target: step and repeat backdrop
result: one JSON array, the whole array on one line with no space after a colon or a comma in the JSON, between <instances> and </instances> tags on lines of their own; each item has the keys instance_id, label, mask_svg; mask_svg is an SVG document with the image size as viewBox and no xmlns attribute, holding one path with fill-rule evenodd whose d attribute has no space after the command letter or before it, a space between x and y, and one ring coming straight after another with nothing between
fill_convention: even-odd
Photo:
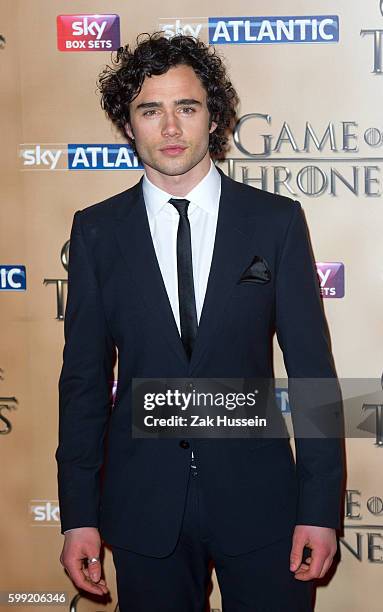
<instances>
[{"instance_id":1,"label":"step and repeat backdrop","mask_svg":"<svg viewBox=\"0 0 383 612\"><path fill-rule=\"evenodd\" d=\"M1 516L0 521L1 570L0 592L66 592L65 608L72 611L113 610L118 605L110 550L106 549L104 566L112 597L106 603L79 596L58 561L64 537L60 534L54 453L57 445L58 405L57 383L61 367L70 229L74 212L135 184L143 173L137 158L104 117L96 89L97 77L120 44L134 44L137 34L161 30L168 38L181 31L214 45L225 60L240 98L239 117L227 159L219 165L233 178L256 187L293 197L302 203L309 226L339 377L354 379L380 379L383 368L382 316L383 256L383 173L383 1L307 0L212 1L134 3L118 0L2 0L0 12L1 126L0 170L1 174L0 306L1 312L0 395ZM382 608L383 552L383 409L378 400L369 410L368 436L346 439L347 479L339 560L334 573L317 588L316 607L317 612L379 612ZM213 570L210 603L213 611L221 611L220 593ZM281 352L275 344L276 376L285 376ZM44 605L56 609L59 601Z\"/></svg>"}]
</instances>

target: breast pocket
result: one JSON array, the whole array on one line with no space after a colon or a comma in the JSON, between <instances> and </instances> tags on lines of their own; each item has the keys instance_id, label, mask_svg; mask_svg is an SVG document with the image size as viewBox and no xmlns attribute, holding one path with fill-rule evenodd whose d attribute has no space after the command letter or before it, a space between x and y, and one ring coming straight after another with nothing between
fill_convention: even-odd
<instances>
[{"instance_id":1,"label":"breast pocket","mask_svg":"<svg viewBox=\"0 0 383 612\"><path fill-rule=\"evenodd\" d=\"M274 294L274 287L272 283L262 284L254 282L238 282L235 286L232 292L231 297L236 300L240 299L245 300L252 300L255 302L261 302L268 301L273 298Z\"/></svg>"}]
</instances>

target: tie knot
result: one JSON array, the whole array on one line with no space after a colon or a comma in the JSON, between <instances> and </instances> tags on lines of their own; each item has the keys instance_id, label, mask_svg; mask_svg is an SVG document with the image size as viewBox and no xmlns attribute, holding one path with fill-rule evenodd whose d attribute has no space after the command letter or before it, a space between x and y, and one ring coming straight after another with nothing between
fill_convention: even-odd
<instances>
[{"instance_id":1,"label":"tie knot","mask_svg":"<svg viewBox=\"0 0 383 612\"><path fill-rule=\"evenodd\" d=\"M170 198L168 202L172 204L177 210L181 217L182 216L187 217L187 212L188 206L190 203L190 201L186 199L174 198Z\"/></svg>"}]
</instances>

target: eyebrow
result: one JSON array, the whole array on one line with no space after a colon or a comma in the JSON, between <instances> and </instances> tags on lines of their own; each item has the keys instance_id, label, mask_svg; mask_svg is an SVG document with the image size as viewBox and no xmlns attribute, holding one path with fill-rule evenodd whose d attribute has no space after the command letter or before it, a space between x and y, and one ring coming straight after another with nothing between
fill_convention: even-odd
<instances>
[{"instance_id":1,"label":"eyebrow","mask_svg":"<svg viewBox=\"0 0 383 612\"><path fill-rule=\"evenodd\" d=\"M175 100L174 105L178 106L179 105L197 105L202 106L201 102L195 99L183 98L184 99ZM164 105L160 102L152 101L154 102L149 102L141 103L137 105L136 110L140 109L153 108L160 108Z\"/></svg>"}]
</instances>

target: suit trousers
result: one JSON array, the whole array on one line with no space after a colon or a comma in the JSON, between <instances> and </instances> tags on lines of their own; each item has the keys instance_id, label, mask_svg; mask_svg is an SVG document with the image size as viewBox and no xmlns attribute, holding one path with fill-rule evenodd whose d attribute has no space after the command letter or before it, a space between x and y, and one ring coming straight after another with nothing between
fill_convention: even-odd
<instances>
[{"instance_id":1,"label":"suit trousers","mask_svg":"<svg viewBox=\"0 0 383 612\"><path fill-rule=\"evenodd\" d=\"M214 521L214 517L207 517L197 471L191 469L182 525L177 543L172 553L162 558L150 557L124 549L112 546L113 559L116 570L117 587L120 612L206 612L210 610L208 602L211 585L211 569L214 565L222 599L222 612L312 612L313 581L304 582L296 580L289 568L289 560L291 545L291 535L267 546L241 555L229 556L224 554L209 529L209 522Z\"/></svg>"}]
</instances>

